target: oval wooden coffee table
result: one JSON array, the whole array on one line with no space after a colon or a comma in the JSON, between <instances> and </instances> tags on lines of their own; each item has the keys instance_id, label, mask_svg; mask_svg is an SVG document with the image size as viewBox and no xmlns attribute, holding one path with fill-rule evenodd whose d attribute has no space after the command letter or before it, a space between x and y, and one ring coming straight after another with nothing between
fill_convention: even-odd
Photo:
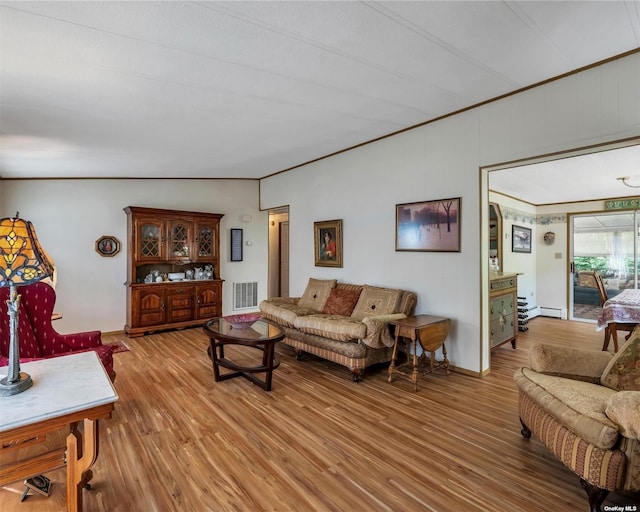
<instances>
[{"instance_id":1,"label":"oval wooden coffee table","mask_svg":"<svg viewBox=\"0 0 640 512\"><path fill-rule=\"evenodd\" d=\"M273 370L278 367L280 362L278 357L275 353L275 344L284 338L284 332L280 327L265 320L259 320L249 327L245 328L235 328L221 316L208 321L203 328L210 338L210 346L207 351L209 356L212 360L214 376L216 382L242 376L267 391L271 391ZM262 351L262 364L257 366L244 366L232 361L225 356L224 349L225 345L240 345L250 347ZM219 373L221 367L233 371L223 374ZM257 377L255 373L265 373L264 381Z\"/></svg>"}]
</instances>

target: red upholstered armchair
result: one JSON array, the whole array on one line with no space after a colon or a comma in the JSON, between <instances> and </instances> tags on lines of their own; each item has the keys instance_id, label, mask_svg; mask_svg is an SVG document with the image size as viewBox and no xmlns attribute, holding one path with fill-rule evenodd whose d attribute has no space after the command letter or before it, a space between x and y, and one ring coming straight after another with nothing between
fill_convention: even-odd
<instances>
[{"instance_id":1,"label":"red upholstered armchair","mask_svg":"<svg viewBox=\"0 0 640 512\"><path fill-rule=\"evenodd\" d=\"M18 292L21 296L18 323L19 349L21 362L37 359L61 356L72 353L93 350L97 353L108 375L114 380L115 374L113 367L113 350L111 346L101 344L101 331L94 331L71 334L59 334L53 328L51 318L55 306L56 294L54 288L43 282L37 282L30 285L18 287ZM8 365L9 344L10 340L9 319L7 312L7 301L9 297L9 287L2 287L0 291L0 367Z\"/></svg>"}]
</instances>

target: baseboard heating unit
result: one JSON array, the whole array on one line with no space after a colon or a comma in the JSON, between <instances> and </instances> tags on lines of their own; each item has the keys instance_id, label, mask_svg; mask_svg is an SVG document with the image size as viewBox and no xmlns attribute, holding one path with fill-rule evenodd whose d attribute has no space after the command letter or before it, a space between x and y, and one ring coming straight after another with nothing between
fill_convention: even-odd
<instances>
[{"instance_id":1,"label":"baseboard heating unit","mask_svg":"<svg viewBox=\"0 0 640 512\"><path fill-rule=\"evenodd\" d=\"M540 316L543 316L557 318L562 318L562 309L560 308L555 308L540 306L539 310L540 312Z\"/></svg>"}]
</instances>

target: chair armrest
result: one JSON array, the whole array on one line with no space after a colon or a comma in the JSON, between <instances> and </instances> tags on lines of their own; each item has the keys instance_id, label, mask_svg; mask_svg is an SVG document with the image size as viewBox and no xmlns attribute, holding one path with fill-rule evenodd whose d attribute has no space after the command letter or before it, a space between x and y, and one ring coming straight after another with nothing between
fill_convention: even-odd
<instances>
[{"instance_id":1,"label":"chair armrest","mask_svg":"<svg viewBox=\"0 0 640 512\"><path fill-rule=\"evenodd\" d=\"M640 392L636 391L621 391L614 394L609 398L605 412L606 416L618 426L622 435L627 438L640 440Z\"/></svg>"},{"instance_id":2,"label":"chair armrest","mask_svg":"<svg viewBox=\"0 0 640 512\"><path fill-rule=\"evenodd\" d=\"M393 346L394 340L389 331L388 326L389 321L403 319L408 316L403 313L394 313L396 314L391 314L365 317L362 321L367 328L366 337L362 339L364 343L372 348L380 348Z\"/></svg>"},{"instance_id":3,"label":"chair armrest","mask_svg":"<svg viewBox=\"0 0 640 512\"><path fill-rule=\"evenodd\" d=\"M541 373L591 382L599 382L600 377L613 355L609 352L590 350L584 350L555 345L541 344L534 344L529 351L529 360L530 368Z\"/></svg>"},{"instance_id":4,"label":"chair armrest","mask_svg":"<svg viewBox=\"0 0 640 512\"><path fill-rule=\"evenodd\" d=\"M96 347L102 345L101 338L101 331L90 331L86 332L67 334L58 334L55 342L61 342L68 346L71 349L79 349Z\"/></svg>"}]
</instances>

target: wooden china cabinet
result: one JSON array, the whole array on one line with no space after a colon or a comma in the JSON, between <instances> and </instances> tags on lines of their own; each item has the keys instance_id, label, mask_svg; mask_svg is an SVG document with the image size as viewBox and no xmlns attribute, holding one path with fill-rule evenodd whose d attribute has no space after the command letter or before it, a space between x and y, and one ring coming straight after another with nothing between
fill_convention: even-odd
<instances>
[{"instance_id":1,"label":"wooden china cabinet","mask_svg":"<svg viewBox=\"0 0 640 512\"><path fill-rule=\"evenodd\" d=\"M220 240L220 220L224 214L204 213L129 206L123 209L127 215L128 245L127 288L127 323L124 330L130 337L141 336L146 333L173 328L180 328L202 325L205 321L222 314L222 280L220 276L219 244ZM165 276L171 273L178 273L193 270L193 279L176 281L169 281ZM213 275L203 278L196 273L196 269L213 268ZM155 275L159 276L161 280L149 279Z\"/></svg>"}]
</instances>

